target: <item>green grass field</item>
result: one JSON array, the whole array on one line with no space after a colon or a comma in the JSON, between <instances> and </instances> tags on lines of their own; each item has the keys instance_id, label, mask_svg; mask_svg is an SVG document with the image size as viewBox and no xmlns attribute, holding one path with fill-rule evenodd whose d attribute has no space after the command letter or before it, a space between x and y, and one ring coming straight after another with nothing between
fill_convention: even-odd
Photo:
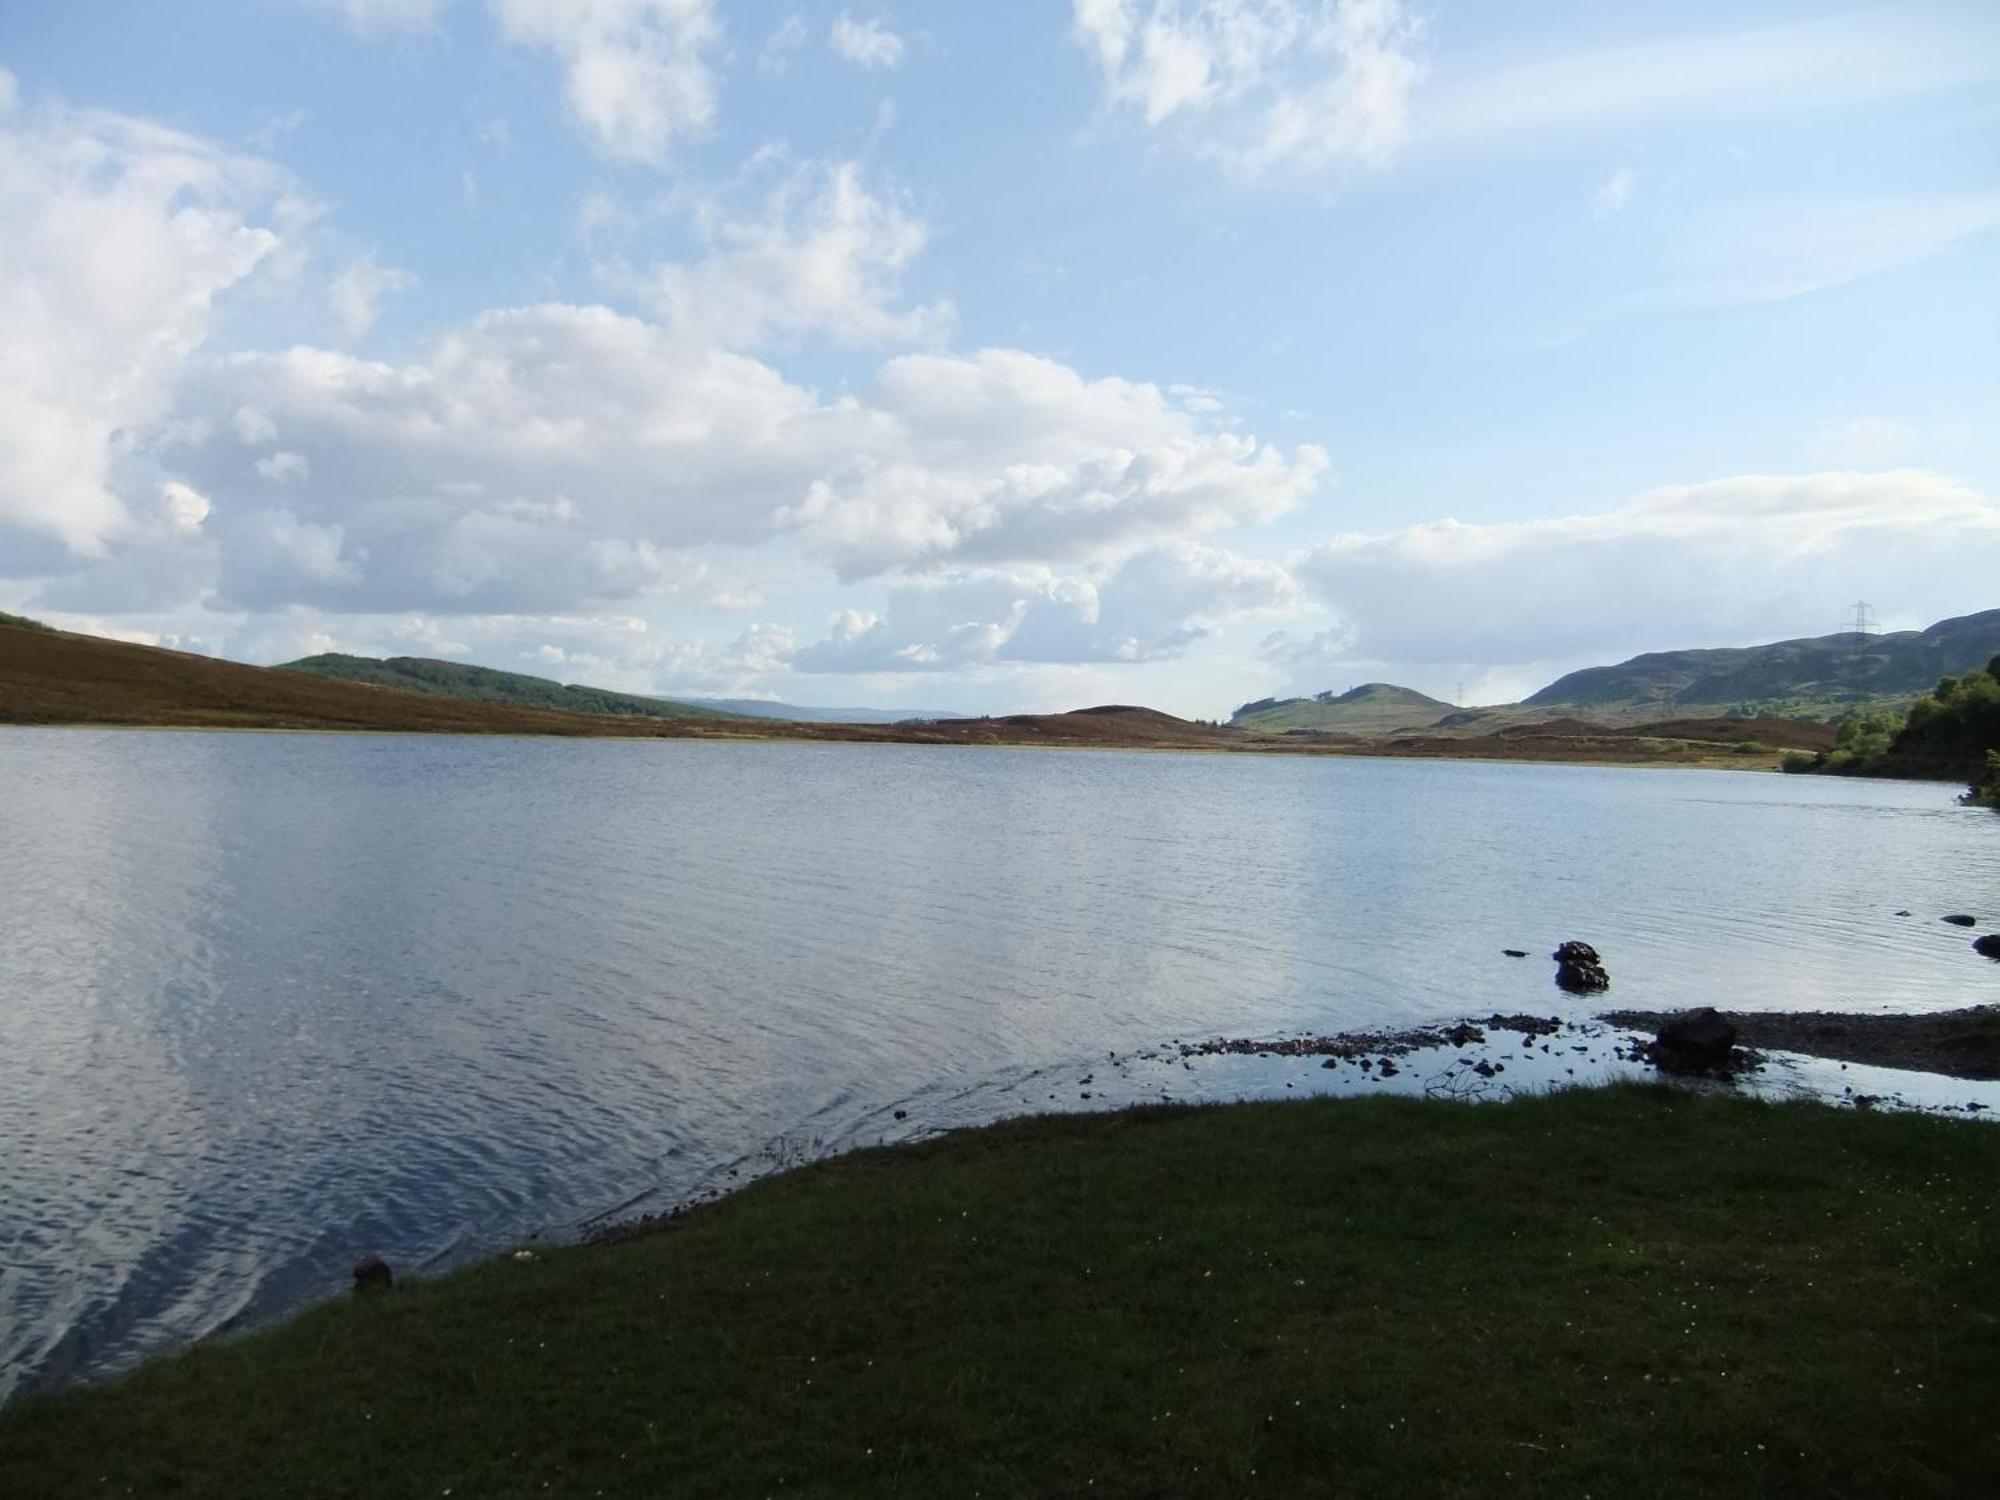
<instances>
[{"instance_id":1,"label":"green grass field","mask_svg":"<svg viewBox=\"0 0 2000 1500\"><path fill-rule=\"evenodd\" d=\"M910 1147L860 1153L757 1184L644 1239L493 1261L435 1283L324 1306L272 1332L201 1348L106 1386L24 1401L0 1415L0 1495L27 1496L1040 1495L1987 1494L2000 1457L2000 1134L1987 1126L1625 1087L1485 1105L1342 1099L1019 1121Z\"/></svg>"}]
</instances>

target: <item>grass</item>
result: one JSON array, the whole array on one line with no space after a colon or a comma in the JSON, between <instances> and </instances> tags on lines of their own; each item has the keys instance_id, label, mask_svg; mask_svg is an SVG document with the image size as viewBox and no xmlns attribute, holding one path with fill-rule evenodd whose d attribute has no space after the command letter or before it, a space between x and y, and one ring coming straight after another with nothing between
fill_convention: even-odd
<instances>
[{"instance_id":1,"label":"grass","mask_svg":"<svg viewBox=\"0 0 2000 1500\"><path fill-rule=\"evenodd\" d=\"M109 1385L23 1401L0 1415L0 1494L40 1495L1076 1495L1977 1493L2000 1464L2000 1135L1981 1125L1623 1087L1482 1106L1352 1098L1018 1121L917 1146L860 1153L753 1186L646 1239L493 1261L444 1280L321 1307L272 1332L200 1348Z\"/></svg>"}]
</instances>

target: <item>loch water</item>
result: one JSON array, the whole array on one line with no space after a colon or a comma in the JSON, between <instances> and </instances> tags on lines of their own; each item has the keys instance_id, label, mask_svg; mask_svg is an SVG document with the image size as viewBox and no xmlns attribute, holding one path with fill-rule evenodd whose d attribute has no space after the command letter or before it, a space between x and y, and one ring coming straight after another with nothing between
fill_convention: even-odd
<instances>
[{"instance_id":1,"label":"loch water","mask_svg":"<svg viewBox=\"0 0 2000 1500\"><path fill-rule=\"evenodd\" d=\"M1952 786L1705 771L1232 755L786 743L0 729L0 1396L36 1383L103 1374L195 1337L267 1319L337 1290L358 1254L434 1270L530 1237L563 1238L620 1206L661 1206L776 1161L920 1126L967 1122L1034 1102L997 1081L1184 1039L1384 1027L1504 1010L1582 1016L1599 1007L1554 991L1546 950L1574 936L1605 952L1618 1005L1924 1010L2000 999L2000 966L1979 963L1943 912L2000 913L2000 819L1956 804Z\"/></svg>"}]
</instances>

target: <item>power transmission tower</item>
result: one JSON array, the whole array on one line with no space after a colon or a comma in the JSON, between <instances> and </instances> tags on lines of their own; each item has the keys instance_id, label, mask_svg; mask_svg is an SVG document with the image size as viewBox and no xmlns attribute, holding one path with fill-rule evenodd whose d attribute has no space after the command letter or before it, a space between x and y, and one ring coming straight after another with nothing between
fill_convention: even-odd
<instances>
[{"instance_id":1,"label":"power transmission tower","mask_svg":"<svg viewBox=\"0 0 2000 1500\"><path fill-rule=\"evenodd\" d=\"M1874 631L1875 619L1870 605L1864 600L1857 600L1851 609L1848 630L1853 639L1845 661L1845 675L1847 679L1847 696L1852 710L1857 711L1863 698L1862 681L1866 647Z\"/></svg>"}]
</instances>

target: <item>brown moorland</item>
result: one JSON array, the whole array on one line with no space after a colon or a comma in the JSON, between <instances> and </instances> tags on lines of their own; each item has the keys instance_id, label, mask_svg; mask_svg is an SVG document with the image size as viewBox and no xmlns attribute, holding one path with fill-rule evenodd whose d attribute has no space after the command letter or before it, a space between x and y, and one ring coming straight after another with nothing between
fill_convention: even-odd
<instances>
[{"instance_id":1,"label":"brown moorland","mask_svg":"<svg viewBox=\"0 0 2000 1500\"><path fill-rule=\"evenodd\" d=\"M897 743L1210 750L1241 752L1771 767L1783 751L1831 747L1831 727L1784 720L1697 720L1612 729L1569 720L1516 727L1483 735L1428 734L1385 739L1303 732L1276 735L1193 721L1139 706L1108 705L1059 714L1028 714L895 724L805 724L774 720L641 718L536 709L411 693L66 632L0 625L0 723L55 725L684 738L778 738Z\"/></svg>"}]
</instances>

